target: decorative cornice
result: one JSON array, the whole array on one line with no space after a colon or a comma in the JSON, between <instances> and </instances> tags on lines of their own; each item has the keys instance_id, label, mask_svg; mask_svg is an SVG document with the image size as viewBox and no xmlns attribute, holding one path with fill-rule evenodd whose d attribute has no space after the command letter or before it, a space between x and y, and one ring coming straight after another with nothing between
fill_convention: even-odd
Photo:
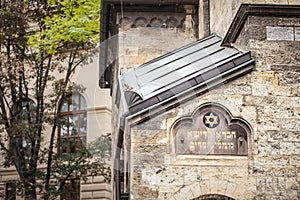
<instances>
[{"instance_id":1,"label":"decorative cornice","mask_svg":"<svg viewBox=\"0 0 300 200\"><path fill-rule=\"evenodd\" d=\"M185 14L183 13L175 13L170 17L169 13L149 12L145 13L135 12L126 12L121 15L123 16L118 16L118 22L116 23L120 24L121 28L123 29L141 27L151 27L170 28L182 28L182 22L183 22L185 18Z\"/></svg>"},{"instance_id":2,"label":"decorative cornice","mask_svg":"<svg viewBox=\"0 0 300 200\"><path fill-rule=\"evenodd\" d=\"M228 30L224 39L222 43L222 46L231 46L232 43L234 43L243 27L249 15L250 16L262 16L283 17L300 17L300 5L286 5L264 4L241 4L241 5Z\"/></svg>"}]
</instances>

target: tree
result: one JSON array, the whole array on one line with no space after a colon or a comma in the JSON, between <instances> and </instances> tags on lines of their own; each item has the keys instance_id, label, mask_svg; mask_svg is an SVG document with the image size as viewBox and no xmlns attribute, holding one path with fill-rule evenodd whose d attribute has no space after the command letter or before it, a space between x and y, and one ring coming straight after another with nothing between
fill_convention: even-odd
<instances>
[{"instance_id":1,"label":"tree","mask_svg":"<svg viewBox=\"0 0 300 200\"><path fill-rule=\"evenodd\" d=\"M56 198L68 177L78 175L82 176L87 175L92 168L100 167L102 175L107 175L106 166L98 165L89 160L90 154L84 149L68 156L62 157L56 153L55 146L59 145L55 138L58 127L66 123L60 116L60 105L68 96L72 92L81 91L83 88L71 82L72 75L76 70L86 59L99 42L100 0L2 0L0 4L0 100L0 110L1 138L0 145L5 161L6 166L14 166L18 172L21 186L24 191L25 199L36 199L38 187L43 193L45 199ZM50 130L50 141L44 141L45 133ZM45 165L46 169L39 169L39 164ZM57 174L57 169L64 169L63 173ZM51 183L54 178L56 184ZM42 182L36 180L43 180Z\"/></svg>"}]
</instances>

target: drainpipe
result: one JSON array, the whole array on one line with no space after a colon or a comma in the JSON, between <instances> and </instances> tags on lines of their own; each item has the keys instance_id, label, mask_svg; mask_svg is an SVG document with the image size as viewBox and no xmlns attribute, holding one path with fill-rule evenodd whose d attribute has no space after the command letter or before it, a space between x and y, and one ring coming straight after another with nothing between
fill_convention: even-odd
<instances>
[{"instance_id":1,"label":"drainpipe","mask_svg":"<svg viewBox=\"0 0 300 200\"><path fill-rule=\"evenodd\" d=\"M128 198L122 197L121 198L121 194L120 175L120 161L121 151L123 144L124 136L124 132L126 125L127 120L130 115L127 103L125 98L124 91L122 87L122 81L120 76L118 77L120 96L123 106L123 112L120 117L119 120L118 138L117 141L116 152L114 164L115 168L114 169L115 183L116 196L116 200L124 200ZM130 192L129 190L128 193Z\"/></svg>"}]
</instances>

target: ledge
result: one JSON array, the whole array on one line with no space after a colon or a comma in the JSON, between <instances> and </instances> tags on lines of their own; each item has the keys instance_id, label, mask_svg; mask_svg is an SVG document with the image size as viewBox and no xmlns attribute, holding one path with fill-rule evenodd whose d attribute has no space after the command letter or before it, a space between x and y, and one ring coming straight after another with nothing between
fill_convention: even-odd
<instances>
[{"instance_id":1,"label":"ledge","mask_svg":"<svg viewBox=\"0 0 300 200\"><path fill-rule=\"evenodd\" d=\"M239 34L243 27L249 15L250 16L263 16L284 17L300 17L300 5L291 5L259 4L241 4L241 5L236 15L233 20L232 24L230 26L222 43L221 46L226 46L230 47L232 43L234 43L239 35Z\"/></svg>"},{"instance_id":2,"label":"ledge","mask_svg":"<svg viewBox=\"0 0 300 200\"><path fill-rule=\"evenodd\" d=\"M177 166L196 166L194 165L201 166L206 166L225 167L235 167L248 166L249 162L249 156L240 156L212 155L170 155L170 162L169 164Z\"/></svg>"}]
</instances>

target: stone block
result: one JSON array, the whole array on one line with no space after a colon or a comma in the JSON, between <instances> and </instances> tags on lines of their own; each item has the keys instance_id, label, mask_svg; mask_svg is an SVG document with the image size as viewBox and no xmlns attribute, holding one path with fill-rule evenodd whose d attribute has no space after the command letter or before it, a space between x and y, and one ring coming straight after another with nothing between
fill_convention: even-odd
<instances>
[{"instance_id":1,"label":"stone block","mask_svg":"<svg viewBox=\"0 0 300 200\"><path fill-rule=\"evenodd\" d=\"M256 124L257 122L257 111L256 106L245 106L241 108L240 115L242 117L251 124Z\"/></svg>"},{"instance_id":2,"label":"stone block","mask_svg":"<svg viewBox=\"0 0 300 200\"><path fill-rule=\"evenodd\" d=\"M251 40L250 47L253 50L259 50L256 52L257 51L252 51L251 54L252 55L254 56L259 53L263 53L259 51L264 50L268 50L272 49L273 51L277 51L281 50L281 47L279 43L275 43L270 41L263 41ZM257 61L259 61L258 59Z\"/></svg>"},{"instance_id":3,"label":"stone block","mask_svg":"<svg viewBox=\"0 0 300 200\"><path fill-rule=\"evenodd\" d=\"M193 198L193 194L190 187L188 186L186 186L182 188L178 193L178 199L191 199Z\"/></svg>"},{"instance_id":4,"label":"stone block","mask_svg":"<svg viewBox=\"0 0 300 200\"><path fill-rule=\"evenodd\" d=\"M300 131L300 126L299 119L294 118L296 119L291 118L293 119L281 119L280 123L279 124L281 125L281 129L284 131L290 131L295 132Z\"/></svg>"},{"instance_id":5,"label":"stone block","mask_svg":"<svg viewBox=\"0 0 300 200\"><path fill-rule=\"evenodd\" d=\"M300 41L300 27L295 27L295 39L296 41Z\"/></svg>"},{"instance_id":6,"label":"stone block","mask_svg":"<svg viewBox=\"0 0 300 200\"><path fill-rule=\"evenodd\" d=\"M281 27L277 26L273 27L274 26L266 26L266 36L267 40L282 41L293 41L294 39L294 28L292 27Z\"/></svg>"},{"instance_id":7,"label":"stone block","mask_svg":"<svg viewBox=\"0 0 300 200\"><path fill-rule=\"evenodd\" d=\"M163 153L159 154L141 153L131 154L132 160L132 165L137 167L138 165L140 168L144 168L147 165L163 165L164 163L164 155Z\"/></svg>"},{"instance_id":8,"label":"stone block","mask_svg":"<svg viewBox=\"0 0 300 200\"><path fill-rule=\"evenodd\" d=\"M280 85L284 86L288 85L299 84L300 82L300 72L299 65L273 65L272 64L271 69L278 72L279 77L279 81ZM290 62L290 59L289 60Z\"/></svg>"},{"instance_id":9,"label":"stone block","mask_svg":"<svg viewBox=\"0 0 300 200\"><path fill-rule=\"evenodd\" d=\"M268 94L268 85L258 84L256 84L252 86L252 95L257 96L267 96Z\"/></svg>"},{"instance_id":10,"label":"stone block","mask_svg":"<svg viewBox=\"0 0 300 200\"><path fill-rule=\"evenodd\" d=\"M277 25L280 26L292 27L296 27L300 26L300 19L296 17L295 18L291 17L292 18L276 18L278 19L277 21ZM289 4L294 4L299 4L299 0L294 0L289 0ZM279 0L284 4L286 4L287 1L285 0ZM272 0L275 1L279 1L277 0ZM292 1L293 1L295 2L293 3ZM296 2L297 1L297 3Z\"/></svg>"},{"instance_id":11,"label":"stone block","mask_svg":"<svg viewBox=\"0 0 300 200\"><path fill-rule=\"evenodd\" d=\"M95 183L101 183L105 182L105 178L102 176L95 176L92 178L92 182Z\"/></svg>"},{"instance_id":12,"label":"stone block","mask_svg":"<svg viewBox=\"0 0 300 200\"><path fill-rule=\"evenodd\" d=\"M133 128L137 129L142 130L162 130L166 128L165 125L167 116L163 115L158 116L160 117L153 117L150 119L145 123L139 124L141 125L137 125Z\"/></svg>"},{"instance_id":13,"label":"stone block","mask_svg":"<svg viewBox=\"0 0 300 200\"><path fill-rule=\"evenodd\" d=\"M272 130L274 131L266 131L267 139L269 141L271 141L282 140L284 136L280 131L276 131Z\"/></svg>"},{"instance_id":14,"label":"stone block","mask_svg":"<svg viewBox=\"0 0 300 200\"><path fill-rule=\"evenodd\" d=\"M278 100L279 99L273 96L244 96L243 101L243 105L246 106L274 106L279 104L277 102Z\"/></svg>"},{"instance_id":15,"label":"stone block","mask_svg":"<svg viewBox=\"0 0 300 200\"><path fill-rule=\"evenodd\" d=\"M281 142L280 148L280 153L283 155L300 155L300 142Z\"/></svg>"},{"instance_id":16,"label":"stone block","mask_svg":"<svg viewBox=\"0 0 300 200\"><path fill-rule=\"evenodd\" d=\"M159 187L159 192L158 199L162 199L175 200L173 196L180 188L181 187L171 187L165 186L167 187Z\"/></svg>"},{"instance_id":17,"label":"stone block","mask_svg":"<svg viewBox=\"0 0 300 200\"><path fill-rule=\"evenodd\" d=\"M295 115L296 118L300 118L300 106L296 106L298 105L294 106L293 107ZM293 103L292 104L293 106Z\"/></svg>"},{"instance_id":18,"label":"stone block","mask_svg":"<svg viewBox=\"0 0 300 200\"><path fill-rule=\"evenodd\" d=\"M175 167L165 167L167 168L161 167L150 167L145 170L144 171L144 175L143 179L145 179L149 185L164 186L176 186L185 185L185 174L186 172L190 172L191 170L186 169L188 168L177 167L173 166ZM197 178L197 174L196 176L193 172L194 177L188 181L198 181Z\"/></svg>"},{"instance_id":19,"label":"stone block","mask_svg":"<svg viewBox=\"0 0 300 200\"><path fill-rule=\"evenodd\" d=\"M290 107L292 105L292 101L291 97L277 96L279 97L276 97L277 102L276 105L282 107Z\"/></svg>"},{"instance_id":20,"label":"stone block","mask_svg":"<svg viewBox=\"0 0 300 200\"><path fill-rule=\"evenodd\" d=\"M191 185L190 186L191 192L193 195L193 197L198 197L202 194L201 191L200 183L198 182L196 182Z\"/></svg>"},{"instance_id":21,"label":"stone block","mask_svg":"<svg viewBox=\"0 0 300 200\"><path fill-rule=\"evenodd\" d=\"M132 130L131 138L131 142L134 143L154 144L164 144L163 140L164 141L167 137L167 135L166 131L162 130L148 130L144 129L146 130Z\"/></svg>"},{"instance_id":22,"label":"stone block","mask_svg":"<svg viewBox=\"0 0 300 200\"><path fill-rule=\"evenodd\" d=\"M142 174L143 173L135 172L131 174L131 179L133 184L143 184L144 182L142 179Z\"/></svg>"},{"instance_id":23,"label":"stone block","mask_svg":"<svg viewBox=\"0 0 300 200\"><path fill-rule=\"evenodd\" d=\"M93 192L93 199L111 199L111 192L105 191L95 191L97 192Z\"/></svg>"},{"instance_id":24,"label":"stone block","mask_svg":"<svg viewBox=\"0 0 300 200\"><path fill-rule=\"evenodd\" d=\"M247 84L236 84L232 85L230 84L229 86L225 88L224 93L224 94L233 95L250 95L251 93L251 86Z\"/></svg>"},{"instance_id":25,"label":"stone block","mask_svg":"<svg viewBox=\"0 0 300 200\"><path fill-rule=\"evenodd\" d=\"M81 192L81 199L93 199L93 193L91 192Z\"/></svg>"},{"instance_id":26,"label":"stone block","mask_svg":"<svg viewBox=\"0 0 300 200\"><path fill-rule=\"evenodd\" d=\"M135 185L134 187L133 185L133 191L131 192L135 193L134 198L135 199L158 198L158 193L159 195L158 189L147 186L139 186Z\"/></svg>"},{"instance_id":27,"label":"stone block","mask_svg":"<svg viewBox=\"0 0 300 200\"><path fill-rule=\"evenodd\" d=\"M271 68L271 69L275 71L262 71L254 73L253 72L254 82L257 84L271 84L275 86L278 86L279 84L279 79L278 72L275 72L277 71Z\"/></svg>"},{"instance_id":28,"label":"stone block","mask_svg":"<svg viewBox=\"0 0 300 200\"><path fill-rule=\"evenodd\" d=\"M110 191L110 184L108 183L103 183L99 184L82 184L81 189L81 190L86 192L87 191L102 191L102 190L106 191Z\"/></svg>"},{"instance_id":29,"label":"stone block","mask_svg":"<svg viewBox=\"0 0 300 200\"><path fill-rule=\"evenodd\" d=\"M149 144L137 143L132 143L132 151L134 154L145 153L158 154L162 154L166 153L166 145Z\"/></svg>"},{"instance_id":30,"label":"stone block","mask_svg":"<svg viewBox=\"0 0 300 200\"><path fill-rule=\"evenodd\" d=\"M276 155L279 155L281 147L280 146L280 142L278 141L271 142L267 142L263 141L265 142L260 142L258 146L258 150L260 155L269 156L274 155L272 156Z\"/></svg>"},{"instance_id":31,"label":"stone block","mask_svg":"<svg viewBox=\"0 0 300 200\"><path fill-rule=\"evenodd\" d=\"M266 28L264 26L258 25L258 26L256 25L252 25L248 27L248 32L251 39L260 40L265 40L266 36Z\"/></svg>"},{"instance_id":32,"label":"stone block","mask_svg":"<svg viewBox=\"0 0 300 200\"><path fill-rule=\"evenodd\" d=\"M270 86L269 88L268 86L268 91L270 95L279 96L291 96L292 92L292 88L287 86L273 86L275 87Z\"/></svg>"}]
</instances>

